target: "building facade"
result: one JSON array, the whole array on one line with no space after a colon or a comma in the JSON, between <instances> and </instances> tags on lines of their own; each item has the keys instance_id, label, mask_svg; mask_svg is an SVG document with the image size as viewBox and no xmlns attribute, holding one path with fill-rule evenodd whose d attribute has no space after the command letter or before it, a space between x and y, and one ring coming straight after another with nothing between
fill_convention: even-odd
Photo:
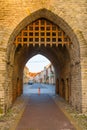
<instances>
[{"instance_id":1,"label":"building facade","mask_svg":"<svg viewBox=\"0 0 87 130\"><path fill-rule=\"evenodd\" d=\"M44 67L44 70L43 70L34 77L34 80L38 83L42 83L51 84L55 84L55 73L54 68L52 64L50 64Z\"/></svg>"},{"instance_id":2,"label":"building facade","mask_svg":"<svg viewBox=\"0 0 87 130\"><path fill-rule=\"evenodd\" d=\"M30 78L29 74L29 70L25 65L23 75L23 83L25 84L29 82L29 78Z\"/></svg>"}]
</instances>

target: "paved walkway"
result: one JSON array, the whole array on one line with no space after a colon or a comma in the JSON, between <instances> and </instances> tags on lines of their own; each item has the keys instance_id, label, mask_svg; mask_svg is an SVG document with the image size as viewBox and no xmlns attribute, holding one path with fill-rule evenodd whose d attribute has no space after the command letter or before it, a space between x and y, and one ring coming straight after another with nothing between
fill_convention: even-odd
<instances>
[{"instance_id":1,"label":"paved walkway","mask_svg":"<svg viewBox=\"0 0 87 130\"><path fill-rule=\"evenodd\" d=\"M73 126L65 116L60 109L55 103L53 99L47 94L43 94L39 95L37 94L33 94L29 97L29 101L22 116L22 118L21 118L19 123L16 129L17 130L75 130L75 128Z\"/></svg>"}]
</instances>

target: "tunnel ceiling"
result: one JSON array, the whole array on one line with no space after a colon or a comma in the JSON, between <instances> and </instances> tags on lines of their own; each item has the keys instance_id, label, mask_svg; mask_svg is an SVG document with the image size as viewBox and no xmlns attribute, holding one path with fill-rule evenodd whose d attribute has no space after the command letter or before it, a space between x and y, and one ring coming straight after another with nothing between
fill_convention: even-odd
<instances>
[{"instance_id":1,"label":"tunnel ceiling","mask_svg":"<svg viewBox=\"0 0 87 130\"><path fill-rule=\"evenodd\" d=\"M65 65L65 63L69 61L69 56L66 46L63 46L63 48L60 44L57 48L54 44L52 47L49 45L46 46L42 45L43 46L36 45L34 48L33 45L30 45L29 47L26 45L22 46L18 45L18 48L17 46L15 57L16 55L16 60L19 66L24 67L27 61L34 56L38 54L41 54L50 60L51 62L58 71Z\"/></svg>"}]
</instances>

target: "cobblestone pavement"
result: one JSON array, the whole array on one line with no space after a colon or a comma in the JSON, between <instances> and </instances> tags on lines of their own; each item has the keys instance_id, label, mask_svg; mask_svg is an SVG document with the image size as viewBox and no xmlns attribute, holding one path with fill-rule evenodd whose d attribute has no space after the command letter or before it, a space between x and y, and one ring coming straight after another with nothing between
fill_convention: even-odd
<instances>
[{"instance_id":1,"label":"cobblestone pavement","mask_svg":"<svg viewBox=\"0 0 87 130\"><path fill-rule=\"evenodd\" d=\"M18 98L17 99L13 105L12 108L10 108L5 116L1 117L0 118L0 130L16 130L16 127L19 121L20 120L25 108L27 105L29 101L29 96L30 98L29 94L24 94ZM85 114L78 113L78 111L76 111L66 102L61 98L58 96L55 95L53 96L52 97L55 102L60 108L69 119L70 121L71 119L72 124L74 124L76 128L76 130L87 130L87 116L86 112Z\"/></svg>"}]
</instances>

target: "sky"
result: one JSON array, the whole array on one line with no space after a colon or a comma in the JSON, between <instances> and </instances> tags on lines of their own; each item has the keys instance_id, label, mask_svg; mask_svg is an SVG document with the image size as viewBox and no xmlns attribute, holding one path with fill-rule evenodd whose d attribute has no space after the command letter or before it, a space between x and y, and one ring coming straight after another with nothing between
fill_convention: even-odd
<instances>
[{"instance_id":1,"label":"sky","mask_svg":"<svg viewBox=\"0 0 87 130\"><path fill-rule=\"evenodd\" d=\"M50 64L50 61L45 57L39 54L35 56L30 59L26 64L27 68L28 66L29 72L35 72L36 73L42 71L46 65Z\"/></svg>"}]
</instances>

